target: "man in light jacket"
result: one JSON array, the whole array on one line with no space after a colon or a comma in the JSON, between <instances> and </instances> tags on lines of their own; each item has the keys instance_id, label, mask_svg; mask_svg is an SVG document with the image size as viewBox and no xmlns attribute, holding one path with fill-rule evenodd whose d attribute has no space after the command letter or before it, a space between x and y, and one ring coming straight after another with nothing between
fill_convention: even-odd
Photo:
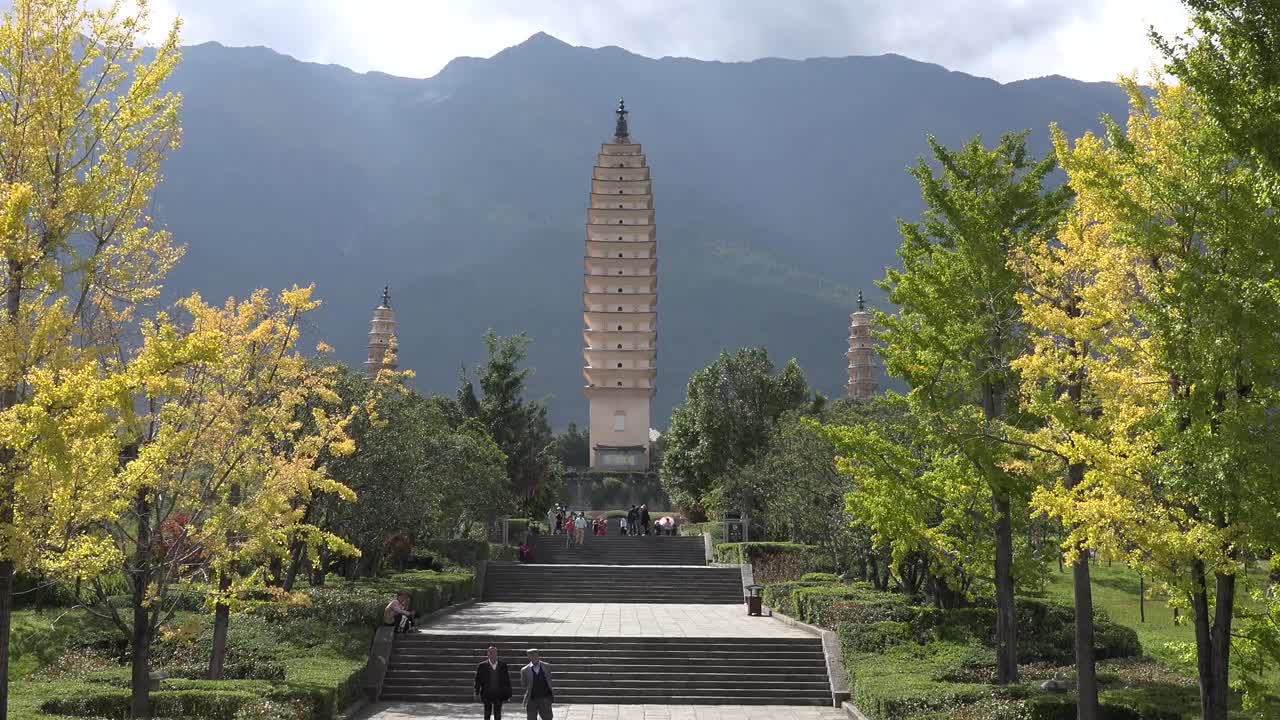
<instances>
[{"instance_id":1,"label":"man in light jacket","mask_svg":"<svg viewBox=\"0 0 1280 720\"><path fill-rule=\"evenodd\" d=\"M554 695L551 668L546 664L541 662L538 649L531 649L526 652L530 662L522 668L520 672L523 689L523 702L527 712L527 720L552 720Z\"/></svg>"}]
</instances>

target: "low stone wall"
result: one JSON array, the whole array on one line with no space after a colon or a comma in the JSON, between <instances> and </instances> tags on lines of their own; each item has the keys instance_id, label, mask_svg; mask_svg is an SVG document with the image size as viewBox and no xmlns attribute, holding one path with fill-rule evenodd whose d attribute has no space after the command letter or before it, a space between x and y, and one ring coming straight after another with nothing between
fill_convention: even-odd
<instances>
[{"instance_id":1,"label":"low stone wall","mask_svg":"<svg viewBox=\"0 0 1280 720\"><path fill-rule=\"evenodd\" d=\"M656 474L642 473L606 473L569 471L564 478L564 502L574 509L590 509L595 510L624 509L634 505L646 504L652 513L671 511L672 507L671 501Z\"/></svg>"}]
</instances>

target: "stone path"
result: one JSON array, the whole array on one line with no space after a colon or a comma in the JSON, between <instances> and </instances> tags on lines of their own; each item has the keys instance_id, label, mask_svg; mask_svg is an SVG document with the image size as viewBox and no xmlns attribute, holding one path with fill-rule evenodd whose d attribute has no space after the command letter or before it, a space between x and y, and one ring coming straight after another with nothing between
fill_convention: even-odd
<instances>
[{"instance_id":1,"label":"stone path","mask_svg":"<svg viewBox=\"0 0 1280 720\"><path fill-rule=\"evenodd\" d=\"M792 706L619 705L556 705L554 713L556 720L847 720L848 716L842 710L835 708ZM384 704L373 706L357 717L361 720L474 720L483 716L480 704ZM509 720L524 720L525 713L518 700L504 707L504 719Z\"/></svg>"},{"instance_id":2,"label":"stone path","mask_svg":"<svg viewBox=\"0 0 1280 720\"><path fill-rule=\"evenodd\" d=\"M598 637L813 637L804 631L770 618L747 616L744 605L588 603L521 603L487 602L472 605L428 623L419 630L426 633Z\"/></svg>"}]
</instances>

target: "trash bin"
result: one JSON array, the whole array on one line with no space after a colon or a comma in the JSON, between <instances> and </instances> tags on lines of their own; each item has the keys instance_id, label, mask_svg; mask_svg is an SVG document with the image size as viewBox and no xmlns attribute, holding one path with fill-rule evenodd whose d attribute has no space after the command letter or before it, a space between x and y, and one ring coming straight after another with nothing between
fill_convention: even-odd
<instances>
[{"instance_id":1,"label":"trash bin","mask_svg":"<svg viewBox=\"0 0 1280 720\"><path fill-rule=\"evenodd\" d=\"M753 584L746 587L748 594L746 600L748 616L762 616L762 600L761 593L763 586Z\"/></svg>"}]
</instances>

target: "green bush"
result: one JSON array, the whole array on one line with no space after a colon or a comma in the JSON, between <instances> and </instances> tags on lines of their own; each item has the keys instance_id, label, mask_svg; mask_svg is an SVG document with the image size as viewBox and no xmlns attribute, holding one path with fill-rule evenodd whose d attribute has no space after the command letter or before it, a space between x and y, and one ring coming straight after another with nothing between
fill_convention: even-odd
<instances>
[{"instance_id":1,"label":"green bush","mask_svg":"<svg viewBox=\"0 0 1280 720\"><path fill-rule=\"evenodd\" d=\"M800 581L830 583L837 583L841 581L836 574L828 572L810 572L804 574L800 579Z\"/></svg>"},{"instance_id":2,"label":"green bush","mask_svg":"<svg viewBox=\"0 0 1280 720\"><path fill-rule=\"evenodd\" d=\"M256 700L251 692L228 690L182 690L166 691L162 690L151 693L151 707L153 716L159 717L190 718L202 720L235 720L237 714L243 706ZM130 696L128 690L114 690L96 694L50 700L41 705L41 710L46 713L99 718L129 718L129 704Z\"/></svg>"},{"instance_id":3,"label":"green bush","mask_svg":"<svg viewBox=\"0 0 1280 720\"><path fill-rule=\"evenodd\" d=\"M797 617L792 595L793 591L799 588L824 586L831 585L825 582L800 580L800 581L773 583L765 586L762 592L763 604L777 612L793 617Z\"/></svg>"},{"instance_id":4,"label":"green bush","mask_svg":"<svg viewBox=\"0 0 1280 720\"><path fill-rule=\"evenodd\" d=\"M530 527L530 520L527 518L512 518L508 520L508 543L512 545L518 545L523 542L526 534ZM491 556L490 559L496 559Z\"/></svg>"},{"instance_id":5,"label":"green bush","mask_svg":"<svg viewBox=\"0 0 1280 720\"><path fill-rule=\"evenodd\" d=\"M253 610L254 614L279 622L286 622L302 619L314 619L336 626L354 625L373 626L382 624L385 607L396 592L403 591L410 593L413 608L424 614L470 599L474 596L474 576L469 573L439 573L432 571L412 571L388 577L348 582L335 580L330 585L305 590L306 602L286 605L265 605Z\"/></svg>"},{"instance_id":6,"label":"green bush","mask_svg":"<svg viewBox=\"0 0 1280 720\"><path fill-rule=\"evenodd\" d=\"M287 671L282 663L251 655L226 662L223 668L223 679L252 679L276 681L284 681ZM166 675L173 678L204 679L208 672L208 663L173 665L166 667Z\"/></svg>"},{"instance_id":7,"label":"green bush","mask_svg":"<svg viewBox=\"0 0 1280 720\"><path fill-rule=\"evenodd\" d=\"M715 546L714 555L717 562L732 564L752 563L755 580L762 584L795 580L810 572L832 570L830 560L816 546L787 542L747 542L743 543L723 543Z\"/></svg>"},{"instance_id":8,"label":"green bush","mask_svg":"<svg viewBox=\"0 0 1280 720\"><path fill-rule=\"evenodd\" d=\"M910 623L898 621L881 621L867 624L848 625L846 633L841 635L842 642L847 643L851 651L880 653L891 647L914 641L913 629Z\"/></svg>"},{"instance_id":9,"label":"green bush","mask_svg":"<svg viewBox=\"0 0 1280 720\"><path fill-rule=\"evenodd\" d=\"M518 556L517 548L509 545L502 545L490 544L488 551L488 559L495 561L515 561Z\"/></svg>"},{"instance_id":10,"label":"green bush","mask_svg":"<svg viewBox=\"0 0 1280 720\"><path fill-rule=\"evenodd\" d=\"M724 537L724 521L715 521L713 522L691 523L686 523L679 526L678 530L681 535L692 536L697 536L706 534L710 534L713 542L722 544Z\"/></svg>"},{"instance_id":11,"label":"green bush","mask_svg":"<svg viewBox=\"0 0 1280 720\"><path fill-rule=\"evenodd\" d=\"M447 540L439 546L439 554L449 561L464 568L476 568L480 561L489 559L490 544L485 540L465 538Z\"/></svg>"},{"instance_id":12,"label":"green bush","mask_svg":"<svg viewBox=\"0 0 1280 720\"><path fill-rule=\"evenodd\" d=\"M241 706L234 717L234 720L311 720L312 716L306 706L295 701L281 700L258 700L249 702Z\"/></svg>"},{"instance_id":13,"label":"green bush","mask_svg":"<svg viewBox=\"0 0 1280 720\"><path fill-rule=\"evenodd\" d=\"M847 585L815 584L801 584L790 591L794 617L804 622L834 630L841 622L854 622L907 621L915 614L908 599L900 594L877 591L864 584Z\"/></svg>"}]
</instances>

